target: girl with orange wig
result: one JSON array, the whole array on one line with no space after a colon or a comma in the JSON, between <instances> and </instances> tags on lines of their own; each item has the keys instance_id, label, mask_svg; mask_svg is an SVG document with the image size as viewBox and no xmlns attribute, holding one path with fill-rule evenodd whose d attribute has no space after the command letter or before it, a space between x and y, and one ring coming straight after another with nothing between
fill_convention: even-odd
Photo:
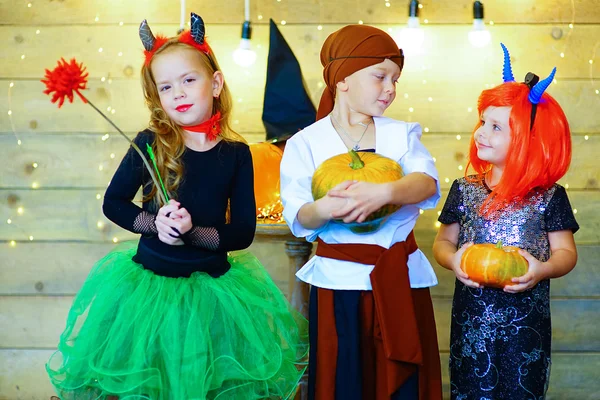
<instances>
[{"instance_id":1,"label":"girl with orange wig","mask_svg":"<svg viewBox=\"0 0 600 400\"><path fill-rule=\"evenodd\" d=\"M504 83L481 93L478 104L480 118L471 137L469 167L476 173L454 181L439 220L442 224L434 243L434 256L440 265L454 272L456 276L452 313L450 348L451 399L540 399L545 397L549 382L551 359L551 334L549 280L565 275L575 267L577 256L573 235L579 228L564 188L556 183L567 171L571 158L571 137L568 122L559 104L545 91L554 78L555 68L547 79L540 80L534 73L528 73L523 83L514 82L508 51L502 44L504 55ZM486 287L470 279L460 266L463 251L475 243L498 243L517 247L530 266L527 272L502 289Z\"/></svg>"},{"instance_id":2,"label":"girl with orange wig","mask_svg":"<svg viewBox=\"0 0 600 400\"><path fill-rule=\"evenodd\" d=\"M113 177L105 195L103 209L106 216L121 227L141 236L140 240L119 245L95 265L75 298L56 352L45 367L60 399L150 399L155 400L216 399L287 399L294 396L305 367L304 357L307 352L306 321L293 310L256 257L244 250L254 239L256 224L252 158L248 145L230 127L231 98L215 56L205 37L205 26L200 16L192 13L190 30L172 38L154 36L145 20L140 27L140 36L145 49L145 62L141 71L144 93L151 117L149 128L139 133L134 140L139 148L148 149L156 169L164 179L164 188L154 186L139 154L130 148ZM145 197L141 208L132 202L140 187ZM163 202L159 199L161 191L171 201Z\"/></svg>"}]
</instances>

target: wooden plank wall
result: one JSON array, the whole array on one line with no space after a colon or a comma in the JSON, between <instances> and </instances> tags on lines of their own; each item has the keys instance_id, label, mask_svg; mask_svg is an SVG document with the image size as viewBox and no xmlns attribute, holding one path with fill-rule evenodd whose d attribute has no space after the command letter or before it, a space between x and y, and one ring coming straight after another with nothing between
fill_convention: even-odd
<instances>
[{"instance_id":1,"label":"wooden plank wall","mask_svg":"<svg viewBox=\"0 0 600 400\"><path fill-rule=\"evenodd\" d=\"M90 74L88 97L131 136L148 122L139 84L141 50L136 27L146 17L154 31L173 35L179 24L179 3L174 1L38 0L0 0L0 82L0 399L44 399L53 394L42 366L56 345L69 305L94 261L107 252L115 241L134 237L109 222L101 214L102 195L127 145L94 110L78 101L59 110L42 93L44 68L52 68L60 57L75 57L86 65ZM422 1L421 19L426 32L425 53L408 59L398 86L399 96L386 115L399 119L421 122L425 130L423 141L436 158L445 195L453 179L463 174L469 134L478 118L473 111L480 90L500 82L502 55L498 44L501 40L511 51L517 80L531 69L542 76L558 66L557 80L548 91L562 104L571 124L574 148L572 168L563 180L583 229L576 235L580 259L573 273L552 283L553 334L553 368L548 399L599 399L600 335L595 327L600 319L600 219L596 210L600 204L598 156L600 149L600 40L600 0L485 1L486 14L493 41L486 49L472 49L467 40L471 17L471 2ZM207 33L235 97L234 126L252 142L264 138L261 116L268 46L268 18L274 18L299 60L312 98L317 104L323 87L318 54L327 35L345 24L362 21L397 33L406 20L408 1L353 0L256 0L250 5L254 30L252 42L258 54L256 65L244 70L232 62L231 54L238 44L244 1L188 0L188 10L200 13L208 24ZM449 319L453 281L451 274L438 268L440 285L433 289L446 393ZM287 260L280 243L260 239L251 246L284 291L287 287ZM419 221L417 239L432 261L431 249L438 209L425 212Z\"/></svg>"}]
</instances>

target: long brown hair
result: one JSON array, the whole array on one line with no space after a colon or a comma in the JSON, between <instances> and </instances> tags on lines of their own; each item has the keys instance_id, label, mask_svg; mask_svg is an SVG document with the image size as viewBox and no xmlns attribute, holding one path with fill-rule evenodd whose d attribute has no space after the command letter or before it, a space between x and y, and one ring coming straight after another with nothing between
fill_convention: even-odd
<instances>
[{"instance_id":1,"label":"long brown hair","mask_svg":"<svg viewBox=\"0 0 600 400\"><path fill-rule=\"evenodd\" d=\"M172 121L162 107L155 80L151 70L151 63L143 65L141 71L141 79L145 102L151 113L149 127L155 134L155 139L152 145L156 158L157 167L162 178L166 189L169 194L175 193L183 179L184 173L181 157L186 148L183 129ZM213 98L212 116L217 112L221 112L221 132L219 136L226 141L247 143L245 139L231 128L232 96L225 81L222 90L218 98ZM155 56L168 50L182 49L194 51L201 59L207 73L211 76L217 71L221 70L212 49L206 54L189 45L179 42L178 37L171 38L155 52ZM143 202L154 200L160 206L156 187L152 184L150 193L143 198Z\"/></svg>"}]
</instances>

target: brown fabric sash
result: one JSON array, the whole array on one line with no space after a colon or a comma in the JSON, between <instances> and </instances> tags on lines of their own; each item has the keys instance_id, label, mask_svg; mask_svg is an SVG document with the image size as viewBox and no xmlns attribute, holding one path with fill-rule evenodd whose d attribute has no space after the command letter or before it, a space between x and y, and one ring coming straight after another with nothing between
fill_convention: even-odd
<instances>
[{"instance_id":1,"label":"brown fabric sash","mask_svg":"<svg viewBox=\"0 0 600 400\"><path fill-rule=\"evenodd\" d=\"M361 244L328 244L319 239L317 248L316 255L323 257L375 266L370 275L373 292L376 314L380 324L385 355L391 360L419 365L423 365L423 356L419 333L408 272L408 256L418 249L413 233L411 232L405 241L394 244L389 250L377 245Z\"/></svg>"}]
</instances>

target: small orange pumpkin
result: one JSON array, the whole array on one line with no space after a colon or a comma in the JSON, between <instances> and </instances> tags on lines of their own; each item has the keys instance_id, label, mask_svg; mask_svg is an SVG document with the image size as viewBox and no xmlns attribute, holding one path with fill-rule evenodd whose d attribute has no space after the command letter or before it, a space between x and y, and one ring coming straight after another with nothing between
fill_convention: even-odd
<instances>
[{"instance_id":1,"label":"small orange pumpkin","mask_svg":"<svg viewBox=\"0 0 600 400\"><path fill-rule=\"evenodd\" d=\"M266 142L250 144L250 150L252 155L254 174L254 187L257 211L257 216L265 217L282 214L283 208L280 199L280 165L283 154L282 150L273 144Z\"/></svg>"},{"instance_id":2,"label":"small orange pumpkin","mask_svg":"<svg viewBox=\"0 0 600 400\"><path fill-rule=\"evenodd\" d=\"M484 286L503 288L507 285L515 284L511 280L515 277L519 277L525 275L528 270L528 263L526 259L518 253L519 248L510 246L503 246L501 240L496 244L487 243L481 244L476 244L466 249L461 258L461 269L468 275L470 279Z\"/></svg>"},{"instance_id":3,"label":"small orange pumpkin","mask_svg":"<svg viewBox=\"0 0 600 400\"><path fill-rule=\"evenodd\" d=\"M379 154L368 152L364 152L359 155L356 151L351 150L347 153L339 154L324 161L314 172L311 185L313 197L315 201L325 196L328 191L340 183L349 180L363 181L373 183L385 183L400 179L403 175L400 165L395 161ZM400 207L395 205L385 205L371 214L365 222L378 220L396 211ZM379 225L370 226L370 225L351 224L351 230L356 233L367 233L376 230Z\"/></svg>"}]
</instances>

